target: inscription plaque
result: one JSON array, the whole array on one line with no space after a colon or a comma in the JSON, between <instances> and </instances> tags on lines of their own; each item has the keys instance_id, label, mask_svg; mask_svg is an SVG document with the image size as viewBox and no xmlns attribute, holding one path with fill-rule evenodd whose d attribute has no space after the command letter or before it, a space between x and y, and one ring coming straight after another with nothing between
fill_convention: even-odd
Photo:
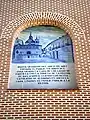
<instances>
[{"instance_id":1,"label":"inscription plaque","mask_svg":"<svg viewBox=\"0 0 90 120\"><path fill-rule=\"evenodd\" d=\"M72 41L69 35L63 30L57 27L49 26L35 26L26 29L22 31L18 37L14 42L14 46L12 48L12 52L10 66L10 72L8 86L9 89L74 89L77 87L76 82L74 66L74 62L73 47Z\"/></svg>"}]
</instances>

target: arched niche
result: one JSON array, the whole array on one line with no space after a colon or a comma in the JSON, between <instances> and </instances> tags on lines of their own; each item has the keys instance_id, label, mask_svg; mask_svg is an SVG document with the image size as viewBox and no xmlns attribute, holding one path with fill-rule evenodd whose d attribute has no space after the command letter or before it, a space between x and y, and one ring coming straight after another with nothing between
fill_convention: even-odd
<instances>
[{"instance_id":1,"label":"arched niche","mask_svg":"<svg viewBox=\"0 0 90 120\"><path fill-rule=\"evenodd\" d=\"M8 41L11 44L12 42L12 45L9 46L14 46L14 42L19 35L21 31L29 27L40 25L47 25L56 26L66 31L71 38L73 43L74 56L75 62L76 78L77 80L77 73L78 69L77 71L76 66L78 66L77 57L78 49L76 49L76 47L79 40L80 42L80 39L85 39L85 36L83 31L79 25L74 21L66 16L60 14L54 13L48 13L42 12L44 13L33 13L27 14L23 16L22 16L19 18L17 18L9 23L3 31L1 37L1 39L4 39L4 41ZM12 55L12 51L11 49L11 53ZM10 70L11 71L11 68L10 66ZM12 73L10 72L10 74ZM11 89L13 89L12 87ZM10 80L10 77L9 78Z\"/></svg>"}]
</instances>

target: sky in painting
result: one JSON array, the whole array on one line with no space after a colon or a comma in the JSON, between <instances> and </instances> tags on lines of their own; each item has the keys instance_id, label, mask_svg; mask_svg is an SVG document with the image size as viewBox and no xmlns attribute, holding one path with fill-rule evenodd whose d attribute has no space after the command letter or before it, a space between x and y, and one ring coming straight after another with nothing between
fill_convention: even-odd
<instances>
[{"instance_id":1,"label":"sky in painting","mask_svg":"<svg viewBox=\"0 0 90 120\"><path fill-rule=\"evenodd\" d=\"M34 40L36 37L37 35L37 38L39 38L40 45L42 45L42 49L43 48L51 42L57 39L63 35L67 34L66 33L65 31L57 27L49 26L33 26L35 27L30 27L22 31L18 37L20 39L24 41L25 43L26 39L27 41L31 32L32 35Z\"/></svg>"}]
</instances>

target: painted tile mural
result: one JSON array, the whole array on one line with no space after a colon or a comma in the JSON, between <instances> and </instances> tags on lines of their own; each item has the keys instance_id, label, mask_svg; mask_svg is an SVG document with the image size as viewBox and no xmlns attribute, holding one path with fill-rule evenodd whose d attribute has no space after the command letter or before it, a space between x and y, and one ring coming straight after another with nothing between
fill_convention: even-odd
<instances>
[{"instance_id":1,"label":"painted tile mural","mask_svg":"<svg viewBox=\"0 0 90 120\"><path fill-rule=\"evenodd\" d=\"M66 33L62 30L56 27L52 27L48 26L49 27L43 26L39 26L35 27L29 28L21 32L20 36L16 39L14 46L13 52L12 63L51 63L62 62L64 63L73 62L73 52L72 41L68 34Z\"/></svg>"},{"instance_id":2,"label":"painted tile mural","mask_svg":"<svg viewBox=\"0 0 90 120\"><path fill-rule=\"evenodd\" d=\"M76 88L75 72L74 67L74 58L72 41L69 35L63 30L57 27L49 26L36 26L28 28L24 30L23 30L15 41L14 44L11 57L10 74L8 88L13 89L71 89Z\"/></svg>"}]
</instances>

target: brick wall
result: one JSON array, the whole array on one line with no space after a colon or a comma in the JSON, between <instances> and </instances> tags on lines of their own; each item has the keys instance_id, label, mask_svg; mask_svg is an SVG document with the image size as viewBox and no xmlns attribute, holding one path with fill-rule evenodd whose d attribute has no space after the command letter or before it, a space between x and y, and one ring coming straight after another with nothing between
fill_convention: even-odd
<instances>
[{"instance_id":1,"label":"brick wall","mask_svg":"<svg viewBox=\"0 0 90 120\"><path fill-rule=\"evenodd\" d=\"M80 120L89 120L90 118L90 74L89 76L90 68L90 57L89 59L90 51L90 16L90 12L89 8L90 4L89 0L41 0L43 1L37 0L3 0L1 1L0 2L0 9L1 14L0 23L0 31L1 35L0 42L0 93L0 119L5 120L3 119L8 120L8 119L13 120L43 120L41 119L48 120L66 120L64 119L73 120L73 119ZM74 90L8 90L7 88L9 73L10 57L12 42L19 33L22 30L29 26L36 25L38 24L48 24L61 27L67 31L73 40L75 60L76 77L78 85L78 89ZM32 12L38 12L37 14L33 13L32 15ZM42 19L43 14L44 15L44 19Z\"/></svg>"}]
</instances>

